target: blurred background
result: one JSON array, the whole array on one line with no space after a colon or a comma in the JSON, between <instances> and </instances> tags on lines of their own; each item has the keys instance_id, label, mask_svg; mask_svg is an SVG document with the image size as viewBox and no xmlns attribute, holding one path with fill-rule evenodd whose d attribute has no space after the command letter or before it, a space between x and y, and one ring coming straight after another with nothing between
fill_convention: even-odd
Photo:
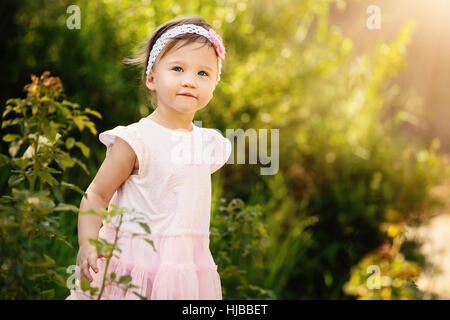
<instances>
[{"instance_id":1,"label":"blurred background","mask_svg":"<svg viewBox=\"0 0 450 320\"><path fill-rule=\"evenodd\" d=\"M197 113L194 120L201 120L203 127L217 128L225 134L226 129L279 129L279 171L274 175L260 175L261 164L248 164L248 150L245 164L233 163L228 164L212 176L213 187L211 251L221 276L224 299L449 299L450 295L449 203L450 189L448 156L450 151L450 92L448 88L450 71L450 25L450 0L381 0L376 2L363 0L202 1L142 0L65 1L19 0L0 2L0 26L4 41L0 62L4 75L1 79L0 96L3 109L9 98L25 98L24 86L29 83L31 74L40 75L47 70L61 79L67 100L100 112L103 118L94 120L98 132L137 121L154 110L140 85L140 70L124 66L122 59L136 53L138 45L161 24L177 16L198 14L210 22L223 39L227 52L220 82L209 105ZM55 213L62 232L73 247L57 240L41 239L42 248L62 269L75 264L77 252L77 214L72 212ZM87 129L72 135L90 148L88 158L77 148L70 153L86 162L90 175L75 166L63 174L64 179L85 191L105 157L105 147ZM80 7L80 29L69 29L67 8L74 4ZM11 170L4 166L0 172L1 195L9 195ZM71 189L63 193L64 202L78 206L82 197ZM55 292L54 299L64 299L68 294L68 288L50 284ZM1 154L8 155L8 141L1 141ZM1 225L3 247L9 232ZM2 136L13 130L2 126ZM379 11L366 11L374 3ZM379 28L368 27L379 21Z\"/></svg>"}]
</instances>

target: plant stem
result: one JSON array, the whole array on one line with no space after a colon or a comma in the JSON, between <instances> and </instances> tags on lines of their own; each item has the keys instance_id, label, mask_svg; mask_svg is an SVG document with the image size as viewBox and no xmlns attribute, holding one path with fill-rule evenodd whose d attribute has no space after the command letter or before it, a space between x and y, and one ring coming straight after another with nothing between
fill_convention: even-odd
<instances>
[{"instance_id":1,"label":"plant stem","mask_svg":"<svg viewBox=\"0 0 450 320\"><path fill-rule=\"evenodd\" d=\"M98 297L97 300L100 300L105 288L105 283L108 269L111 258L112 260L113 255L116 245L118 239L118 235L120 227L122 223L122 213L121 211L120 216L119 223L115 230L116 231L112 249L110 255L107 259L102 282L102 286Z\"/></svg>"}]
</instances>

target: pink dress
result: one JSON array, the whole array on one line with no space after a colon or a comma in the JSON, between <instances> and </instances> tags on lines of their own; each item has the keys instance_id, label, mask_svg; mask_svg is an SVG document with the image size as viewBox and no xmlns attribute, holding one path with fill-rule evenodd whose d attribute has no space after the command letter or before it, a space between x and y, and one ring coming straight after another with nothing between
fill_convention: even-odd
<instances>
[{"instance_id":1,"label":"pink dress","mask_svg":"<svg viewBox=\"0 0 450 320\"><path fill-rule=\"evenodd\" d=\"M121 250L119 259L113 257L108 268L108 274L115 271L117 280L122 275L130 274L132 278L131 283L139 287L125 291L115 286L107 286L101 299L141 299L134 292L148 299L222 299L221 281L209 247L209 234L211 203L211 174L224 165L231 153L231 142L215 129L198 127L192 123L193 130L173 130L158 124L149 118L143 118L127 126L118 126L99 134L99 140L107 146L108 153L117 136L126 141L136 153L139 163L139 172L130 176L115 192L110 203L122 208L128 208L130 212L124 214L118 245ZM91 286L101 288L106 261L103 257L97 259L98 273L90 269L93 279ZM104 238L113 243L115 233L114 226L118 223L117 219L111 223L104 223L99 232L99 238ZM143 216L152 233L145 236L153 241L156 250L143 239L132 237L132 233L145 233L144 229L134 220L138 218L142 221ZM91 299L87 291L83 292L79 287L71 290L70 295L65 299Z\"/></svg>"}]
</instances>

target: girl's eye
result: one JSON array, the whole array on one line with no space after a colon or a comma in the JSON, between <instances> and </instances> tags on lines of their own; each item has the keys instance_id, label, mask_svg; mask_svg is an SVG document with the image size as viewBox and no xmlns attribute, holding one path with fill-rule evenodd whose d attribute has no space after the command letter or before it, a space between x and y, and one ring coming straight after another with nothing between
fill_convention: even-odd
<instances>
[{"instance_id":1,"label":"girl's eye","mask_svg":"<svg viewBox=\"0 0 450 320\"><path fill-rule=\"evenodd\" d=\"M178 68L178 69L182 69L182 68L178 66L171 69L174 70ZM204 71L200 71L201 72L202 72L206 75L204 76L208 76L208 74Z\"/></svg>"}]
</instances>

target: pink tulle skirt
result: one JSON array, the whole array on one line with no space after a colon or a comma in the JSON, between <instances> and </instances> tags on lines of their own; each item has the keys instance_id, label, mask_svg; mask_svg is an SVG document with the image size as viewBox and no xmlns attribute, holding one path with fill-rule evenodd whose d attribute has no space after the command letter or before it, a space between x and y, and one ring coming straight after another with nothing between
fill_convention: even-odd
<instances>
[{"instance_id":1,"label":"pink tulle skirt","mask_svg":"<svg viewBox=\"0 0 450 320\"><path fill-rule=\"evenodd\" d=\"M146 241L140 238L132 238L130 233L120 230L119 235L118 246L122 251L117 253L120 258L112 257L107 271L108 275L114 272L117 280L124 275L131 275L132 279L131 283L137 287L124 290L115 285L105 286L101 299L109 300L128 299L141 299L139 295L151 300L170 300L174 299L191 300L222 300L221 280L209 248L209 233L156 234L146 235L146 238L153 241L155 249ZM106 258L102 257L97 259L98 274L90 269L93 280L90 287L101 288L106 265ZM93 299L87 291L83 292L80 288L72 289L66 300ZM103 238L110 242L114 242L115 230L110 226L106 225L100 229L99 238Z\"/></svg>"}]
</instances>

